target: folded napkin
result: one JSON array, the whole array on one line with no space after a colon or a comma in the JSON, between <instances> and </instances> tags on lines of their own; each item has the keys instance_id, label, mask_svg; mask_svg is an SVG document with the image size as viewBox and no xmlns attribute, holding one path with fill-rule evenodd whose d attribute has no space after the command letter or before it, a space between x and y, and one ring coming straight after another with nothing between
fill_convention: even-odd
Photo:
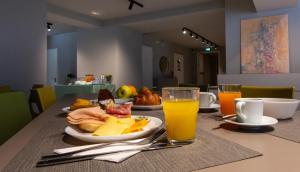
<instances>
[{"instance_id":1,"label":"folded napkin","mask_svg":"<svg viewBox=\"0 0 300 172\"><path fill-rule=\"evenodd\" d=\"M118 163L123 161L136 154L140 152L139 150L133 150L131 149L135 149L147 147L151 144L143 145L128 145L120 143L115 143L117 144L112 144L111 146L102 148L85 151L78 153L74 154L74 156L83 155L87 155L99 153L103 153L120 150L129 150L129 151L104 155L98 156L93 159L100 160L114 162ZM103 145L101 144L92 144L94 145L77 146L68 148L56 149L55 148L54 152L59 154L63 153L67 153L69 152L78 150L91 147L97 145ZM143 139L135 139L137 140L127 141L130 142L135 143L140 141Z\"/></svg>"}]
</instances>

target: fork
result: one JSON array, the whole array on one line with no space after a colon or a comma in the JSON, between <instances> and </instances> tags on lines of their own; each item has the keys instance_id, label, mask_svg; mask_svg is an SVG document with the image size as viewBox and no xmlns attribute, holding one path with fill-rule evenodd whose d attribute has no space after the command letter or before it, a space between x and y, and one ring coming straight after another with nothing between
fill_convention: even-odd
<instances>
[{"instance_id":1,"label":"fork","mask_svg":"<svg viewBox=\"0 0 300 172\"><path fill-rule=\"evenodd\" d=\"M58 154L43 155L41 158L42 159L50 159L54 158L70 156L76 153L80 153L81 152L90 150L95 149L102 148L110 146L114 144L119 144L124 145L122 144L129 145L143 145L147 144L152 143L152 144L158 142L161 135L162 136L165 132L166 130L163 128L160 129L155 132L155 133L148 137L144 139L137 142L133 142L123 141L114 142L104 143L100 145L99 144L95 144L94 146L91 145L90 147L84 148L77 150L72 151L64 153Z\"/></svg>"},{"instance_id":2,"label":"fork","mask_svg":"<svg viewBox=\"0 0 300 172\"><path fill-rule=\"evenodd\" d=\"M36 167L40 167L56 165L61 164L71 163L75 162L82 161L90 160L98 156L103 155L114 153L117 153L131 151L149 151L162 149L175 148L183 146L181 145L171 145L167 143L157 143L152 145L151 145L141 148L128 149L124 150L119 150L103 153L99 153L87 155L73 156L66 157L62 157L55 159L48 159L44 160L42 159L37 162Z\"/></svg>"}]
</instances>

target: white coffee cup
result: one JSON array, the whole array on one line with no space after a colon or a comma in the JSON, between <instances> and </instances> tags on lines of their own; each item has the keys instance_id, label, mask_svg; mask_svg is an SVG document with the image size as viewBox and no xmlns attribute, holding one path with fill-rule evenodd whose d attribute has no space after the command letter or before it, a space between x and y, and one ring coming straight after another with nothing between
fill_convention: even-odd
<instances>
[{"instance_id":1,"label":"white coffee cup","mask_svg":"<svg viewBox=\"0 0 300 172\"><path fill-rule=\"evenodd\" d=\"M262 99L253 99L241 98L237 98L236 100L235 98L236 107L237 121L244 123L249 123L256 124L261 123L263 115L263 107L264 103Z\"/></svg>"},{"instance_id":2,"label":"white coffee cup","mask_svg":"<svg viewBox=\"0 0 300 172\"><path fill-rule=\"evenodd\" d=\"M202 107L209 107L214 103L216 102L216 97L213 93L209 92L200 92L199 106Z\"/></svg>"}]
</instances>

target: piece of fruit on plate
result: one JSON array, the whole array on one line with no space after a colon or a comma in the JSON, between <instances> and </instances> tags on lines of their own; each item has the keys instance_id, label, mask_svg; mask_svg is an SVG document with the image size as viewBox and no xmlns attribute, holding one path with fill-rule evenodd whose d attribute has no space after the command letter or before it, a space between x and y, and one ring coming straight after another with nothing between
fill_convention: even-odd
<instances>
[{"instance_id":1,"label":"piece of fruit on plate","mask_svg":"<svg viewBox=\"0 0 300 172\"><path fill-rule=\"evenodd\" d=\"M82 108L87 108L97 106L93 104L90 100L79 98L77 98L74 103L71 104L70 109L71 111Z\"/></svg>"},{"instance_id":2,"label":"piece of fruit on plate","mask_svg":"<svg viewBox=\"0 0 300 172\"><path fill-rule=\"evenodd\" d=\"M117 91L116 94L118 98L130 98L132 94L132 91L130 87L126 85L121 86Z\"/></svg>"},{"instance_id":3,"label":"piece of fruit on plate","mask_svg":"<svg viewBox=\"0 0 300 172\"><path fill-rule=\"evenodd\" d=\"M135 120L135 123L128 128L124 130L122 134L126 134L136 132L142 131L143 127L147 125L149 122L149 120L147 119L143 119L139 120Z\"/></svg>"}]
</instances>

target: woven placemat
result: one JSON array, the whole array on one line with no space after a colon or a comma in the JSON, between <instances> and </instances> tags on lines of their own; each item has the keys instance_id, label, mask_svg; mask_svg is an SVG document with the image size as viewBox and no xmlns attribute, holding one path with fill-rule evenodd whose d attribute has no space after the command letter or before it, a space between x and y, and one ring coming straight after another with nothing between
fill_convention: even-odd
<instances>
[{"instance_id":1,"label":"woven placemat","mask_svg":"<svg viewBox=\"0 0 300 172\"><path fill-rule=\"evenodd\" d=\"M298 113L294 115L293 118L283 120L279 120L279 121L276 125L272 126L274 127L274 130L270 132L267 133L269 134L278 137L282 138L299 143L300 143L300 113Z\"/></svg>"},{"instance_id":2,"label":"woven placemat","mask_svg":"<svg viewBox=\"0 0 300 172\"><path fill-rule=\"evenodd\" d=\"M14 159L8 164L4 170L9 172L18 171L38 171L67 172L65 171L80 172L85 171L89 172L99 171L106 172L123 171L121 172L138 171L150 172L155 171L190 171L197 170L219 165L256 157L261 155L260 153L244 147L240 145L223 139L198 128L196 141L192 144L178 148L144 152L138 154L121 163L116 163L94 160L73 163L47 167L36 168L35 165L42 154L49 153L56 148L61 148L76 145L82 145L83 143L69 136L63 134L64 129L66 122L60 118L60 119L53 120L46 125ZM156 113L154 116L161 116Z\"/></svg>"}]
</instances>

